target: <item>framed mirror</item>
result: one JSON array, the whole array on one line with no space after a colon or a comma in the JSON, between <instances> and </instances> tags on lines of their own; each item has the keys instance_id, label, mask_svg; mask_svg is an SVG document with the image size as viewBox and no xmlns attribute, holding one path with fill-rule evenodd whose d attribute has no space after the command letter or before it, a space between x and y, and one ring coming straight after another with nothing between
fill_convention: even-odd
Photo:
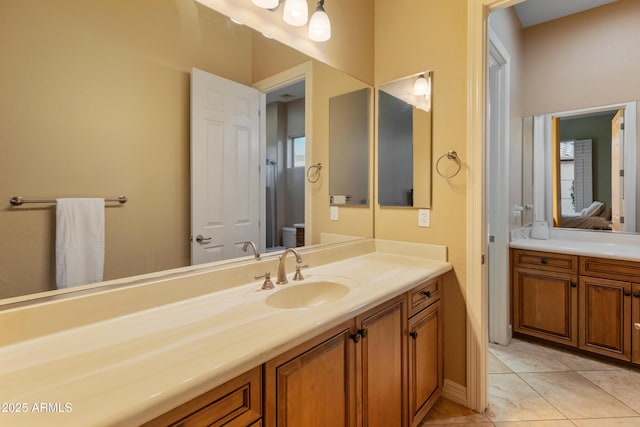
<instances>
[{"instance_id":1,"label":"framed mirror","mask_svg":"<svg viewBox=\"0 0 640 427\"><path fill-rule=\"evenodd\" d=\"M416 74L382 84L377 91L377 105L378 187L378 204L384 207L404 207L427 208L431 207L432 114L431 99L433 88L433 77L431 71L425 71Z\"/></svg>"}]
</instances>

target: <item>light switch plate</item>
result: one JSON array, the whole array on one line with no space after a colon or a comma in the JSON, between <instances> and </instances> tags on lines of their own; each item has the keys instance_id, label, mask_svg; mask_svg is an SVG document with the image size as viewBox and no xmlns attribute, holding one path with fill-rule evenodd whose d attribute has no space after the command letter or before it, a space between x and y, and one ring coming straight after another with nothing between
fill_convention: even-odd
<instances>
[{"instance_id":1,"label":"light switch plate","mask_svg":"<svg viewBox=\"0 0 640 427\"><path fill-rule=\"evenodd\" d=\"M331 206L330 209L330 220L334 221L338 221L338 207L336 206Z\"/></svg>"},{"instance_id":2,"label":"light switch plate","mask_svg":"<svg viewBox=\"0 0 640 427\"><path fill-rule=\"evenodd\" d=\"M430 209L419 209L418 212L418 221L419 227L430 227Z\"/></svg>"}]
</instances>

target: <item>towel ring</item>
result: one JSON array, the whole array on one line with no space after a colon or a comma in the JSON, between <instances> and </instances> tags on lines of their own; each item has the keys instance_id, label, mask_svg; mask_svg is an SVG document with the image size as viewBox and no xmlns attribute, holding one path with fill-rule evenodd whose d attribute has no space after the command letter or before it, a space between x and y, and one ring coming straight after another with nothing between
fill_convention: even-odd
<instances>
[{"instance_id":1,"label":"towel ring","mask_svg":"<svg viewBox=\"0 0 640 427\"><path fill-rule=\"evenodd\" d=\"M322 169L322 165L321 163L317 163L308 167L306 173L307 180L311 183L315 183L319 180L320 176L320 172Z\"/></svg>"},{"instance_id":2,"label":"towel ring","mask_svg":"<svg viewBox=\"0 0 640 427\"><path fill-rule=\"evenodd\" d=\"M435 167L438 174L444 178L447 179L453 178L455 176L460 172L461 168L461 161L456 152L452 150L453 151L449 151L438 158ZM443 174L440 169L440 161L445 158L455 161L457 165L457 167L454 172L448 175Z\"/></svg>"}]
</instances>

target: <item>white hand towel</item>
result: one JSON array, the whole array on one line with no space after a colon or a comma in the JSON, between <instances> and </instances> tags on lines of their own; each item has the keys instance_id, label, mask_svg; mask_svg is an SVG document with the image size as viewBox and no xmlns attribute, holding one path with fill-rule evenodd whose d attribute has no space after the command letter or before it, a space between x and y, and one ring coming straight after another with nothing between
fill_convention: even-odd
<instances>
[{"instance_id":1,"label":"white hand towel","mask_svg":"<svg viewBox=\"0 0 640 427\"><path fill-rule=\"evenodd\" d=\"M56 199L56 282L58 289L103 281L104 255L104 214L105 204L104 199L63 199Z\"/></svg>"}]
</instances>

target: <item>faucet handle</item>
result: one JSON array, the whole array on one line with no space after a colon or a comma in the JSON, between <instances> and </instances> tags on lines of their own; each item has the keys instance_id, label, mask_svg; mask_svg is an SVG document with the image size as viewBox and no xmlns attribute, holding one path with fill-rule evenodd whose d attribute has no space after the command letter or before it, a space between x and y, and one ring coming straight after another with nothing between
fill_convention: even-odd
<instances>
[{"instance_id":1,"label":"faucet handle","mask_svg":"<svg viewBox=\"0 0 640 427\"><path fill-rule=\"evenodd\" d=\"M310 266L306 265L297 264L296 267L296 272L295 272L292 280L296 281L300 281L304 279L304 278L300 270L302 269L300 268L307 268Z\"/></svg>"},{"instance_id":2,"label":"faucet handle","mask_svg":"<svg viewBox=\"0 0 640 427\"><path fill-rule=\"evenodd\" d=\"M267 272L263 275L259 275L255 276L255 279L259 279L263 278L265 279L261 289L266 290L273 289L274 285L271 279L271 272Z\"/></svg>"}]
</instances>

